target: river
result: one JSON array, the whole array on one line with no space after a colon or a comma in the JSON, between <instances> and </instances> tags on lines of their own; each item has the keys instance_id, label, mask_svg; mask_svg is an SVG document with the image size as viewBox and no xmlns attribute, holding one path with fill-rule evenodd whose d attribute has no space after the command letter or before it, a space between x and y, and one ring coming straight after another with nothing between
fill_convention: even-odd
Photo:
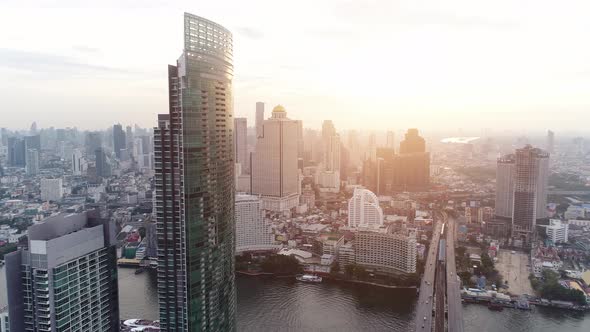
<instances>
[{"instance_id":1,"label":"river","mask_svg":"<svg viewBox=\"0 0 590 332\"><path fill-rule=\"evenodd\" d=\"M348 284L334 284L326 282L319 284L308 284L298 283L291 279L281 279L246 277L237 277L237 319L238 331L407 331L412 329L416 297L412 295L413 291L384 289L367 286L356 286ZM470 304L464 306L465 332L538 331L552 331L585 332L590 331L590 314L543 308L535 308L531 311L523 311L507 309L501 312L492 312L484 306ZM121 268L119 272L119 283L121 318L136 318L157 319L158 314L155 272L150 271L135 276L133 269ZM0 268L0 307L6 305L4 268Z\"/></svg>"}]
</instances>

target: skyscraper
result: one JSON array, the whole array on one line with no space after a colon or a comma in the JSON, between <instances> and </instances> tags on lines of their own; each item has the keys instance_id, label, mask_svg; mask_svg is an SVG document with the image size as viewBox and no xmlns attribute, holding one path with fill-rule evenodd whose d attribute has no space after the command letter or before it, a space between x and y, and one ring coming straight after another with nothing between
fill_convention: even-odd
<instances>
[{"instance_id":1,"label":"skyscraper","mask_svg":"<svg viewBox=\"0 0 590 332\"><path fill-rule=\"evenodd\" d=\"M39 153L41 150L41 140L40 135L32 135L30 136L25 136L25 141L26 149L36 149Z\"/></svg>"},{"instance_id":2,"label":"skyscraper","mask_svg":"<svg viewBox=\"0 0 590 332\"><path fill-rule=\"evenodd\" d=\"M161 329L165 331L235 331L235 316L236 298L234 278L234 174L232 86L233 70L232 34L219 24L191 14L184 13L184 50L176 66L168 65L169 113L158 116L158 127L154 129L155 171L155 183L156 189L155 206L158 243L158 291Z\"/></svg>"},{"instance_id":3,"label":"skyscraper","mask_svg":"<svg viewBox=\"0 0 590 332\"><path fill-rule=\"evenodd\" d=\"M386 148L394 149L395 151L395 139L394 132L389 130L389 131L386 132Z\"/></svg>"},{"instance_id":4,"label":"skyscraper","mask_svg":"<svg viewBox=\"0 0 590 332\"><path fill-rule=\"evenodd\" d=\"M337 134L334 126L331 120L324 120L322 127L322 143L323 157L322 168L318 172L318 178L316 182L320 187L330 191L338 192L340 188L340 148L341 144L339 135Z\"/></svg>"},{"instance_id":5,"label":"skyscraper","mask_svg":"<svg viewBox=\"0 0 590 332\"><path fill-rule=\"evenodd\" d=\"M262 102L257 102L256 105L256 116L255 120L256 130L256 137L259 137L263 135L263 131L264 113L265 104Z\"/></svg>"},{"instance_id":6,"label":"skyscraper","mask_svg":"<svg viewBox=\"0 0 590 332\"><path fill-rule=\"evenodd\" d=\"M551 154L555 153L554 152L554 132L550 130L548 130L547 135L547 142L546 151Z\"/></svg>"},{"instance_id":7,"label":"skyscraper","mask_svg":"<svg viewBox=\"0 0 590 332\"><path fill-rule=\"evenodd\" d=\"M126 149L126 135L122 128L122 124L117 124L113 126L113 144L114 150L116 157L120 159L122 155L120 151Z\"/></svg>"},{"instance_id":8,"label":"skyscraper","mask_svg":"<svg viewBox=\"0 0 590 332\"><path fill-rule=\"evenodd\" d=\"M107 157L105 152L103 148L99 148L95 150L95 158L96 174L97 176L102 178L106 178L111 176L111 168Z\"/></svg>"},{"instance_id":9,"label":"skyscraper","mask_svg":"<svg viewBox=\"0 0 590 332\"><path fill-rule=\"evenodd\" d=\"M289 210L297 206L299 201L299 187L297 158L298 134L298 122L287 118L287 112L283 106L279 105L273 109L271 117L263 122L263 135L257 138L256 145L256 151L252 153L251 181L252 194L262 195L263 209L280 212Z\"/></svg>"},{"instance_id":10,"label":"skyscraper","mask_svg":"<svg viewBox=\"0 0 590 332\"><path fill-rule=\"evenodd\" d=\"M247 118L234 118L234 140L235 142L234 147L236 164L237 163L241 164L242 173L249 174L250 170L250 164L248 156L247 141Z\"/></svg>"},{"instance_id":11,"label":"skyscraper","mask_svg":"<svg viewBox=\"0 0 590 332\"><path fill-rule=\"evenodd\" d=\"M530 245L536 227L536 220L545 216L547 198L548 168L549 156L545 151L526 145L525 147L516 150L514 190L514 199L512 223L512 238L522 240L523 245Z\"/></svg>"},{"instance_id":12,"label":"skyscraper","mask_svg":"<svg viewBox=\"0 0 590 332\"><path fill-rule=\"evenodd\" d=\"M82 175L83 162L83 158L82 153L79 149L74 149L72 155L72 169L73 175Z\"/></svg>"},{"instance_id":13,"label":"skyscraper","mask_svg":"<svg viewBox=\"0 0 590 332\"><path fill-rule=\"evenodd\" d=\"M62 214L48 218L44 222L28 227L28 250L19 250L6 256L6 274L10 327L10 331L48 331L119 331L118 282L117 278L115 225L108 219L102 219L95 210L82 214Z\"/></svg>"},{"instance_id":14,"label":"skyscraper","mask_svg":"<svg viewBox=\"0 0 590 332\"><path fill-rule=\"evenodd\" d=\"M26 155L26 174L30 176L34 176L38 174L40 166L39 161L39 154L38 150L34 149L28 149Z\"/></svg>"},{"instance_id":15,"label":"skyscraper","mask_svg":"<svg viewBox=\"0 0 590 332\"><path fill-rule=\"evenodd\" d=\"M366 189L360 188L355 188L353 195L348 204L348 227L380 226L383 225L383 211L379 205L379 201L374 193Z\"/></svg>"},{"instance_id":16,"label":"skyscraper","mask_svg":"<svg viewBox=\"0 0 590 332\"><path fill-rule=\"evenodd\" d=\"M424 138L420 137L417 128L410 128L405 135L405 139L400 143L400 149L399 154L415 153L421 153L426 152L425 146L425 142Z\"/></svg>"},{"instance_id":17,"label":"skyscraper","mask_svg":"<svg viewBox=\"0 0 590 332\"><path fill-rule=\"evenodd\" d=\"M26 163L26 147L25 140L21 138L13 137L9 137L7 140L7 153L8 151L7 160L7 166L16 167L25 167Z\"/></svg>"},{"instance_id":18,"label":"skyscraper","mask_svg":"<svg viewBox=\"0 0 590 332\"><path fill-rule=\"evenodd\" d=\"M514 190L515 168L515 155L508 155L497 160L496 183L495 210L496 216L504 218L512 218L512 211L514 203Z\"/></svg>"},{"instance_id":19,"label":"skyscraper","mask_svg":"<svg viewBox=\"0 0 590 332\"><path fill-rule=\"evenodd\" d=\"M102 134L99 132L86 132L85 141L85 145L86 155L88 156L92 156L96 153L95 152L97 149L102 147Z\"/></svg>"}]
</instances>

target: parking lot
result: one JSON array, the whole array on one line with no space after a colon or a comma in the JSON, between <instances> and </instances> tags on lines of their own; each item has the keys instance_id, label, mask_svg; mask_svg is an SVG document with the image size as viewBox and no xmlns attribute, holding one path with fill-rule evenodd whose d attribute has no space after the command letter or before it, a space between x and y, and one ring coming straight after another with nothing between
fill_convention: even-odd
<instances>
[{"instance_id":1,"label":"parking lot","mask_svg":"<svg viewBox=\"0 0 590 332\"><path fill-rule=\"evenodd\" d=\"M528 254L516 251L513 255L510 250L504 250L500 249L497 256L498 260L495 264L496 268L503 277L504 281L508 281L508 292L514 295L519 295L526 294L533 295L534 293L530 284L528 277L531 272L531 268L527 266L529 262Z\"/></svg>"}]
</instances>

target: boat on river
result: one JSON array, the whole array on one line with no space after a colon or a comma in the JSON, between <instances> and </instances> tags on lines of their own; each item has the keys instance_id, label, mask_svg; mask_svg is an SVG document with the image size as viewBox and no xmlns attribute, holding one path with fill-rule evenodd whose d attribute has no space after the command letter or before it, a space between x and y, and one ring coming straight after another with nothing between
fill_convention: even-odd
<instances>
[{"instance_id":1,"label":"boat on river","mask_svg":"<svg viewBox=\"0 0 590 332\"><path fill-rule=\"evenodd\" d=\"M306 274L302 274L304 275L298 275L296 276L296 280L303 282L314 283L318 283L322 282L322 277L314 275Z\"/></svg>"}]
</instances>

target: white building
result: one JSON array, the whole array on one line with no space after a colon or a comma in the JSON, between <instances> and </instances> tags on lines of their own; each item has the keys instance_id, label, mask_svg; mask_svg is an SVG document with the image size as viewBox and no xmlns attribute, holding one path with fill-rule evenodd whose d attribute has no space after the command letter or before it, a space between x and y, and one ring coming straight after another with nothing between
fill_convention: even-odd
<instances>
[{"instance_id":1,"label":"white building","mask_svg":"<svg viewBox=\"0 0 590 332\"><path fill-rule=\"evenodd\" d=\"M355 237L354 246L356 264L360 265L366 268L374 271L392 273L415 273L417 256L415 233L411 232L406 234L398 233L394 233L391 227L387 228L365 229L358 232Z\"/></svg>"},{"instance_id":2,"label":"white building","mask_svg":"<svg viewBox=\"0 0 590 332\"><path fill-rule=\"evenodd\" d=\"M261 200L256 196L241 194L236 194L235 199L236 250L236 254L247 251L264 250L279 248L280 246L274 244L274 240L271 228L269 223L264 217L264 213L261 209Z\"/></svg>"},{"instance_id":3,"label":"white building","mask_svg":"<svg viewBox=\"0 0 590 332\"><path fill-rule=\"evenodd\" d=\"M348 227L371 226L379 226L383 225L383 213L376 195L372 192L366 189L360 188L355 188L353 195L348 204Z\"/></svg>"},{"instance_id":4,"label":"white building","mask_svg":"<svg viewBox=\"0 0 590 332\"><path fill-rule=\"evenodd\" d=\"M256 140L256 151L251 154L251 180L252 186L251 190L253 194L261 195L263 209L272 211L281 212L290 210L298 205L299 201L298 145L299 127L298 121L288 119L284 107L278 105L273 109L271 117L263 122L261 135Z\"/></svg>"},{"instance_id":5,"label":"white building","mask_svg":"<svg viewBox=\"0 0 590 332\"><path fill-rule=\"evenodd\" d=\"M63 191L63 185L61 177L56 179L42 179L40 183L41 191L41 200L46 201L59 201L62 199Z\"/></svg>"},{"instance_id":6,"label":"white building","mask_svg":"<svg viewBox=\"0 0 590 332\"><path fill-rule=\"evenodd\" d=\"M555 219L551 219L549 224L546 228L546 233L548 238L554 243L563 243L568 242L568 236L569 226L567 223L563 223L561 220Z\"/></svg>"}]
</instances>

